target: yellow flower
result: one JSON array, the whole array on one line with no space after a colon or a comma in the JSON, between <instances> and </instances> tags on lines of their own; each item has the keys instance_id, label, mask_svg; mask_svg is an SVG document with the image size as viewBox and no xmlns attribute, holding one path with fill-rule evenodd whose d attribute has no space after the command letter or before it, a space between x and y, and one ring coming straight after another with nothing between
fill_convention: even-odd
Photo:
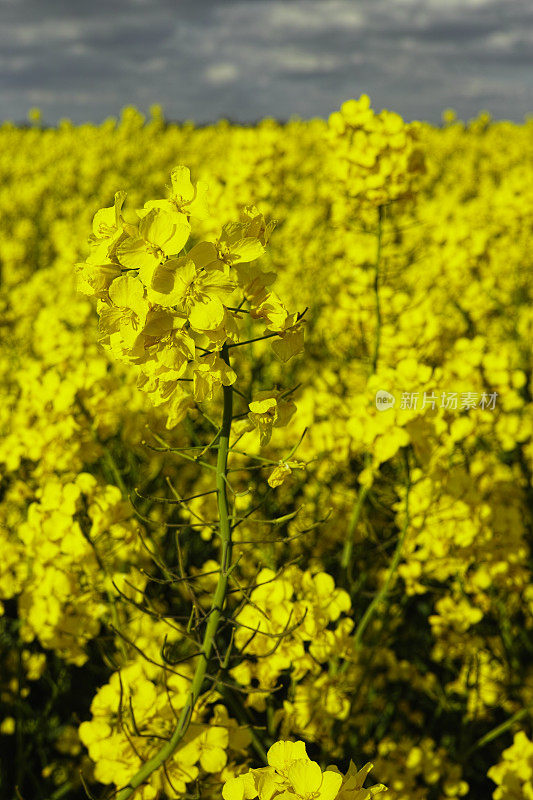
<instances>
[{"instance_id":1,"label":"yellow flower","mask_svg":"<svg viewBox=\"0 0 533 800\"><path fill-rule=\"evenodd\" d=\"M268 764L281 774L286 774L288 769L293 761L299 760L307 758L305 743L301 741L294 742L290 741L278 741L269 748L267 755Z\"/></svg>"},{"instance_id":2,"label":"yellow flower","mask_svg":"<svg viewBox=\"0 0 533 800\"><path fill-rule=\"evenodd\" d=\"M115 193L113 206L100 209L94 214L92 229L92 234L89 239L90 243L98 245L103 241L109 244L121 234L121 212L126 197L126 193L122 191Z\"/></svg>"},{"instance_id":3,"label":"yellow flower","mask_svg":"<svg viewBox=\"0 0 533 800\"><path fill-rule=\"evenodd\" d=\"M274 469L270 475L267 482L273 488L280 486L291 473L293 469L306 467L303 462L293 461L284 461L282 459Z\"/></svg>"},{"instance_id":4,"label":"yellow flower","mask_svg":"<svg viewBox=\"0 0 533 800\"><path fill-rule=\"evenodd\" d=\"M153 405L158 406L165 410L167 415L166 428L170 430L180 423L186 416L189 409L195 404L190 394L185 391L179 381L174 379L168 380L156 378L151 378L142 372L138 380L137 386L141 389L149 394Z\"/></svg>"},{"instance_id":5,"label":"yellow flower","mask_svg":"<svg viewBox=\"0 0 533 800\"><path fill-rule=\"evenodd\" d=\"M156 265L151 274L148 282L146 282L146 291L148 300L152 303L165 308L169 308L177 305L182 299L183 295L182 288L180 284L176 287L176 275L178 270L186 265L188 261L187 257L179 257L181 258L169 259L164 263Z\"/></svg>"},{"instance_id":6,"label":"yellow flower","mask_svg":"<svg viewBox=\"0 0 533 800\"><path fill-rule=\"evenodd\" d=\"M219 327L223 320L225 312L224 302L228 303L233 295L236 285L234 280L217 269L208 271L198 267L189 255L167 261L154 267L147 283L147 296L150 301L166 308L175 307L188 318L191 325L195 330L202 331L213 330Z\"/></svg>"},{"instance_id":7,"label":"yellow flower","mask_svg":"<svg viewBox=\"0 0 533 800\"><path fill-rule=\"evenodd\" d=\"M216 354L212 354L199 361L195 362L192 367L193 375L193 393L196 401L212 400L215 388L221 385L229 386L235 383L237 376L233 369L227 365L225 361Z\"/></svg>"},{"instance_id":8,"label":"yellow flower","mask_svg":"<svg viewBox=\"0 0 533 800\"><path fill-rule=\"evenodd\" d=\"M358 771L356 766L351 760L348 770L342 781L342 785L338 795L338 800L371 800L374 796L383 792L387 791L387 787L381 783L366 789L362 787L368 775L373 768L373 763L367 763Z\"/></svg>"},{"instance_id":9,"label":"yellow flower","mask_svg":"<svg viewBox=\"0 0 533 800\"><path fill-rule=\"evenodd\" d=\"M258 239L262 245L266 245L277 223L273 220L266 222L263 214L253 205L248 205L241 212L241 220L246 226L246 232L249 237L253 237Z\"/></svg>"},{"instance_id":10,"label":"yellow flower","mask_svg":"<svg viewBox=\"0 0 533 800\"><path fill-rule=\"evenodd\" d=\"M273 768L267 767L254 771L254 779L257 792L260 800L272 800L276 795L276 799L284 796L288 793L284 790L286 783L283 778Z\"/></svg>"},{"instance_id":11,"label":"yellow flower","mask_svg":"<svg viewBox=\"0 0 533 800\"><path fill-rule=\"evenodd\" d=\"M200 745L201 749L200 763L203 769L207 772L215 773L223 769L227 762L228 732L227 728L216 726L209 726L201 735Z\"/></svg>"},{"instance_id":12,"label":"yellow flower","mask_svg":"<svg viewBox=\"0 0 533 800\"><path fill-rule=\"evenodd\" d=\"M243 263L248 263L260 257L266 249L257 236L252 235L248 235L247 226L240 223L229 223L223 226L222 232L217 242L217 247L221 260L225 263L233 266ZM255 223L253 228L257 229Z\"/></svg>"},{"instance_id":13,"label":"yellow flower","mask_svg":"<svg viewBox=\"0 0 533 800\"><path fill-rule=\"evenodd\" d=\"M289 315L287 310L275 292L270 292L264 297L259 305L253 309L252 314L253 318L263 318L266 322L267 326L270 331L283 331L285 327L286 322Z\"/></svg>"},{"instance_id":14,"label":"yellow flower","mask_svg":"<svg viewBox=\"0 0 533 800\"><path fill-rule=\"evenodd\" d=\"M99 308L100 318L100 330L105 334L119 336L119 342L130 348L134 345L135 341L141 332L144 325L149 308L149 304L144 297L144 289L142 285L136 278L129 276L120 276L114 280L109 288L110 305L102 301Z\"/></svg>"},{"instance_id":15,"label":"yellow flower","mask_svg":"<svg viewBox=\"0 0 533 800\"><path fill-rule=\"evenodd\" d=\"M9 735L14 734L16 727L15 719L12 717L5 717L0 725L0 734Z\"/></svg>"},{"instance_id":16,"label":"yellow flower","mask_svg":"<svg viewBox=\"0 0 533 800\"><path fill-rule=\"evenodd\" d=\"M146 286L151 285L153 274L156 268L165 261L168 257L179 254L188 240L190 232L190 225L185 215L170 214L158 209L152 209L141 219L138 226L137 235L128 237L117 246L117 258L121 265L130 269L138 269L140 278Z\"/></svg>"},{"instance_id":17,"label":"yellow flower","mask_svg":"<svg viewBox=\"0 0 533 800\"><path fill-rule=\"evenodd\" d=\"M150 370L153 368L155 373L160 374L166 378L169 377L178 378L183 374L189 362L194 360L195 354L195 345L194 341L186 332L177 330L172 330L166 338L162 340L156 354L156 360L150 364Z\"/></svg>"},{"instance_id":18,"label":"yellow flower","mask_svg":"<svg viewBox=\"0 0 533 800\"><path fill-rule=\"evenodd\" d=\"M28 112L27 116L29 121L35 125L39 124L42 120L42 110L36 107L32 107Z\"/></svg>"},{"instance_id":19,"label":"yellow flower","mask_svg":"<svg viewBox=\"0 0 533 800\"><path fill-rule=\"evenodd\" d=\"M195 187L191 181L189 168L181 165L172 169L171 174L172 191L169 199L149 201L144 205L146 209L160 208L170 213L178 213L201 220L207 219L209 215L207 204L208 185L202 181L198 181Z\"/></svg>"},{"instance_id":20,"label":"yellow flower","mask_svg":"<svg viewBox=\"0 0 533 800\"><path fill-rule=\"evenodd\" d=\"M265 446L271 439L273 427L280 427L286 425L290 418L296 410L295 404L291 401L283 400L281 392L263 391L258 393L256 397L249 405L250 410L248 417L252 424L259 430L260 436L260 445Z\"/></svg>"},{"instance_id":21,"label":"yellow flower","mask_svg":"<svg viewBox=\"0 0 533 800\"><path fill-rule=\"evenodd\" d=\"M291 764L288 770L288 779L296 795L303 800L309 800L312 798L318 800L335 800L342 782L342 777L339 773L332 771L322 772L318 763L305 759L298 759Z\"/></svg>"},{"instance_id":22,"label":"yellow flower","mask_svg":"<svg viewBox=\"0 0 533 800\"><path fill-rule=\"evenodd\" d=\"M120 267L112 263L93 264L88 262L79 263L75 265L77 290L85 294L103 299L108 291L109 287L114 280L121 275L121 271Z\"/></svg>"},{"instance_id":23,"label":"yellow flower","mask_svg":"<svg viewBox=\"0 0 533 800\"><path fill-rule=\"evenodd\" d=\"M110 260L116 261L116 246L126 235L135 235L136 229L139 222L139 215L132 209L122 209L127 195L124 191L115 193L113 206L99 209L94 216L91 235L89 236L90 254L87 259L87 264L103 264Z\"/></svg>"},{"instance_id":24,"label":"yellow flower","mask_svg":"<svg viewBox=\"0 0 533 800\"><path fill-rule=\"evenodd\" d=\"M257 792L253 773L251 771L242 775L229 779L224 785L222 789L222 795L225 800L251 800L257 796Z\"/></svg>"},{"instance_id":25,"label":"yellow flower","mask_svg":"<svg viewBox=\"0 0 533 800\"><path fill-rule=\"evenodd\" d=\"M304 345L304 333L301 321L299 321L298 314L293 314L286 317L281 328L279 329L279 339L277 338L272 341L272 349L282 362L286 362L295 355L303 351ZM271 331L277 329L270 327Z\"/></svg>"}]
</instances>

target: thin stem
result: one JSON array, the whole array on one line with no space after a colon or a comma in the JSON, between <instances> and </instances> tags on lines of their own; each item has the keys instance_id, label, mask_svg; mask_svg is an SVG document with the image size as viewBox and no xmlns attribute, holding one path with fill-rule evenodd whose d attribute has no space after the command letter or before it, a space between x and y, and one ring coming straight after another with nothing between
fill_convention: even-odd
<instances>
[{"instance_id":1,"label":"thin stem","mask_svg":"<svg viewBox=\"0 0 533 800\"><path fill-rule=\"evenodd\" d=\"M157 442L163 445L162 449L151 446L143 441L142 444L144 444L150 449L157 452L173 452L186 460L196 463L211 470L217 470L213 465L199 459L199 457L192 457L181 451L181 449L169 447L163 439L153 431L151 431L152 435Z\"/></svg>"},{"instance_id":2,"label":"thin stem","mask_svg":"<svg viewBox=\"0 0 533 800\"><path fill-rule=\"evenodd\" d=\"M385 582L372 601L366 610L358 625L354 635L354 644L357 649L359 647L364 633L380 603L385 600L394 577L401 557L404 542L409 523L409 503L410 477L407 453L405 459L407 475L405 501L405 516L399 538L390 565Z\"/></svg>"},{"instance_id":3,"label":"thin stem","mask_svg":"<svg viewBox=\"0 0 533 800\"><path fill-rule=\"evenodd\" d=\"M382 321L380 299L379 293L380 265L382 246L383 210L383 206L379 205L378 211L377 248L374 281L374 289L376 308L376 332L373 355L371 365L371 371L373 375L376 372L378 363L381 338L381 331Z\"/></svg>"},{"instance_id":4,"label":"thin stem","mask_svg":"<svg viewBox=\"0 0 533 800\"><path fill-rule=\"evenodd\" d=\"M265 764L267 763L267 751L261 739L257 734L253 722L250 718L249 712L242 704L235 701L228 688L221 687L221 692L226 702L242 725L247 728L251 737L253 747L258 755Z\"/></svg>"},{"instance_id":5,"label":"thin stem","mask_svg":"<svg viewBox=\"0 0 533 800\"><path fill-rule=\"evenodd\" d=\"M529 706L518 711L507 720L491 730L475 742L467 751L464 757L465 758L503 734L513 726L518 721L531 714L533 709Z\"/></svg>"},{"instance_id":6,"label":"thin stem","mask_svg":"<svg viewBox=\"0 0 533 800\"><path fill-rule=\"evenodd\" d=\"M187 700L180 714L175 728L168 742L151 758L147 760L126 786L116 793L116 800L128 800L139 787L147 781L154 771L162 767L175 751L182 740L189 726L196 703L200 695L214 646L215 639L225 602L229 575L231 567L232 544L225 476L227 465L231 427L233 393L230 387L223 386L223 413L216 468L216 482L220 540L221 544L221 563L218 581L213 598L204 635L201 654L198 661ZM221 356L229 367L228 346L224 345L221 352Z\"/></svg>"},{"instance_id":7,"label":"thin stem","mask_svg":"<svg viewBox=\"0 0 533 800\"><path fill-rule=\"evenodd\" d=\"M95 441L101 446L103 453L103 458L110 472L113 476L116 484L121 491L124 499L128 499L129 493L118 467L108 446L103 442L98 433L96 425L85 405L77 393L74 401L88 422L91 433Z\"/></svg>"},{"instance_id":8,"label":"thin stem","mask_svg":"<svg viewBox=\"0 0 533 800\"><path fill-rule=\"evenodd\" d=\"M72 790L74 789L74 785L71 781L67 781L58 787L50 797L49 800L59 800Z\"/></svg>"},{"instance_id":9,"label":"thin stem","mask_svg":"<svg viewBox=\"0 0 533 800\"><path fill-rule=\"evenodd\" d=\"M376 373L378 364L381 339L382 316L379 291L380 287L380 266L382 247L383 222L384 206L380 205L378 211L377 245L374 280L374 287L376 314L376 331L373 354L371 364L371 376ZM363 506L369 491L368 487L363 486L359 492L350 522L341 560L341 567L348 572L348 583L351 583L351 572L350 568L353 550L353 538L359 521ZM365 468L369 467L371 459L368 454L365 464Z\"/></svg>"},{"instance_id":10,"label":"thin stem","mask_svg":"<svg viewBox=\"0 0 533 800\"><path fill-rule=\"evenodd\" d=\"M369 486L363 485L360 490L352 514L350 521L346 539L344 545L341 562L342 568L348 571L348 579L351 580L351 570L349 570L352 558L355 531L358 525L364 503L369 491Z\"/></svg>"}]
</instances>

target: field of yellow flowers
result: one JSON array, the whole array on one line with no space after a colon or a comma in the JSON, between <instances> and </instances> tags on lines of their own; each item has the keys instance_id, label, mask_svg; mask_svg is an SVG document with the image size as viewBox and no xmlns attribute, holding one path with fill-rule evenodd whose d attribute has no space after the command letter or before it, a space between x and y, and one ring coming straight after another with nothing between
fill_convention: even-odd
<instances>
[{"instance_id":1,"label":"field of yellow flowers","mask_svg":"<svg viewBox=\"0 0 533 800\"><path fill-rule=\"evenodd\" d=\"M231 800L360 800L533 799L533 308L532 304L533 118L522 125L492 121L486 113L465 125L447 111L442 127L404 122L396 112L375 112L364 94L324 120L260 121L256 126L170 124L156 106L147 120L132 108L98 126L62 122L55 128L3 124L0 129L0 796L4 800L221 798Z\"/></svg>"}]
</instances>

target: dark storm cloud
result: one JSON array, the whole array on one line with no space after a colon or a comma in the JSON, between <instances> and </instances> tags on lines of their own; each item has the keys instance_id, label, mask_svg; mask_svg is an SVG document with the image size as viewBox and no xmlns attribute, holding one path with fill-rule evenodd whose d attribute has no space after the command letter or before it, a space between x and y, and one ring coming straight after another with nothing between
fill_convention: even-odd
<instances>
[{"instance_id":1,"label":"dark storm cloud","mask_svg":"<svg viewBox=\"0 0 533 800\"><path fill-rule=\"evenodd\" d=\"M528 0L217 0L45 0L0 0L0 117L23 120L29 107L40 106L48 123L67 115L75 121L100 120L130 103L146 110L152 102L163 104L167 117L205 122L224 116L247 122L262 116L326 116L346 99L367 91L376 107L391 107L409 118L425 118L438 121L443 107L454 106L462 117L470 117L486 106L496 116L519 120L532 109L533 4Z\"/></svg>"}]
</instances>

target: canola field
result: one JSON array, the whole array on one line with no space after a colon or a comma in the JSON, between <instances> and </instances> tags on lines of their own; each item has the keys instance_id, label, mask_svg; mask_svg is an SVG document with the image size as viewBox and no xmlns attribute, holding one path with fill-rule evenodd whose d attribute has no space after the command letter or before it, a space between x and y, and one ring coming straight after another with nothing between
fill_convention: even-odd
<instances>
[{"instance_id":1,"label":"canola field","mask_svg":"<svg viewBox=\"0 0 533 800\"><path fill-rule=\"evenodd\" d=\"M405 122L393 111L376 112L364 94L324 120L260 121L256 126L171 124L155 106L147 120L132 107L100 125L41 127L37 114L29 127L0 126L0 799L5 800L222 798L226 800L448 800L533 800L533 447L532 308L533 118L520 126L483 115L465 124L448 111L441 127Z\"/></svg>"}]
</instances>

